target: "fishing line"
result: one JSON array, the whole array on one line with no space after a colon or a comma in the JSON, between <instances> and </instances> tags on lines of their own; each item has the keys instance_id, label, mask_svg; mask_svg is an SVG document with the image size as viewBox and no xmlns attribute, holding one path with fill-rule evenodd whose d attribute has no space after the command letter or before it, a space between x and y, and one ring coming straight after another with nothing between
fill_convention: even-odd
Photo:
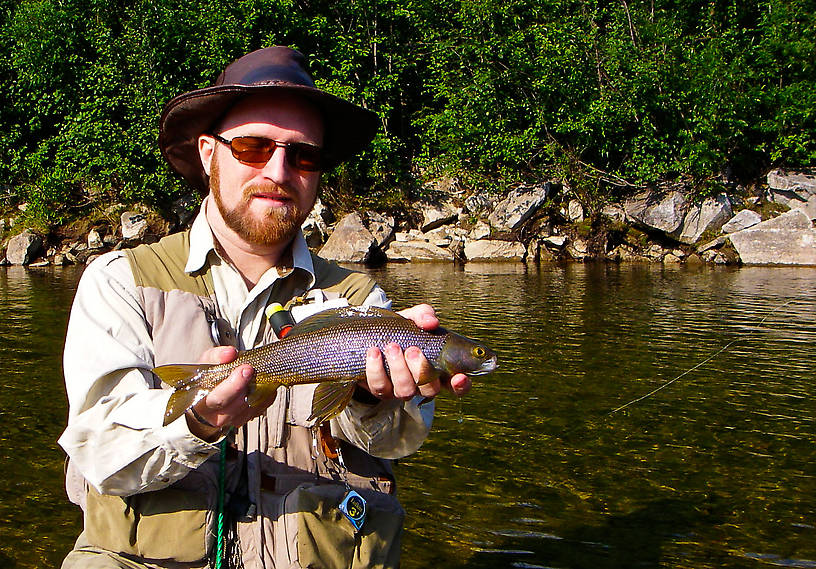
<instances>
[{"instance_id":1,"label":"fishing line","mask_svg":"<svg viewBox=\"0 0 816 569\"><path fill-rule=\"evenodd\" d=\"M796 301L792 299L776 307L763 318L756 327L756 330L743 337L733 340L725 345L705 359L672 379L664 383L650 392L644 395L630 401L614 409L607 413L607 417L615 413L627 408L648 398L671 385L683 377L698 369L728 349L735 344L752 339L760 328L764 325L765 321L778 311Z\"/></svg>"}]
</instances>

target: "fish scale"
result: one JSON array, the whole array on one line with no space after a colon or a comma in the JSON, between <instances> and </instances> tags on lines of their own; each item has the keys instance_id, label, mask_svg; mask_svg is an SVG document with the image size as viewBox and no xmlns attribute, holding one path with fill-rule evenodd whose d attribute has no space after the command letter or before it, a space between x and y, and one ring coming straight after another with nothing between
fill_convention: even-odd
<instances>
[{"instance_id":1,"label":"fish scale","mask_svg":"<svg viewBox=\"0 0 816 569\"><path fill-rule=\"evenodd\" d=\"M313 399L312 416L325 419L337 414L347 405L357 381L365 377L366 351L371 347L382 348L392 342L400 345L403 350L411 346L419 348L441 377L449 377L457 373L476 375L492 372L496 367L497 355L483 344L450 331L439 329L429 332L420 329L412 321L385 309L349 307L322 311L296 325L285 338L277 342L243 352L232 362L225 364L184 364L160 366L152 370L162 381L175 389L167 405L164 425L172 422L224 380L238 365L249 364L256 370L254 387L247 397L248 405L271 404L279 387L313 383L319 383Z\"/></svg>"}]
</instances>

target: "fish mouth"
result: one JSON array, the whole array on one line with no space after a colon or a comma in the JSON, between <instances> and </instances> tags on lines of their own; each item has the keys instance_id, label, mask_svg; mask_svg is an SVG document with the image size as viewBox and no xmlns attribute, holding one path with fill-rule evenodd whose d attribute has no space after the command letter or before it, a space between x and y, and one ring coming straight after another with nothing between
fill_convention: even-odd
<instances>
[{"instance_id":1,"label":"fish mouth","mask_svg":"<svg viewBox=\"0 0 816 569\"><path fill-rule=\"evenodd\" d=\"M490 373L496 370L498 366L497 361L497 357L495 356L485 361L475 370L471 371L466 374L469 376L476 376L485 375Z\"/></svg>"}]
</instances>

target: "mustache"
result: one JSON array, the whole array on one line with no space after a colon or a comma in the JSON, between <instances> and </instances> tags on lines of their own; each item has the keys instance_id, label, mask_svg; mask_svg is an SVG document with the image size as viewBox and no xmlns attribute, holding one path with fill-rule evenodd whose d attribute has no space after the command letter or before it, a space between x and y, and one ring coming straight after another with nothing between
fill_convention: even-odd
<instances>
[{"instance_id":1,"label":"mustache","mask_svg":"<svg viewBox=\"0 0 816 569\"><path fill-rule=\"evenodd\" d=\"M280 195L287 199L294 200L295 192L291 191L290 189L273 182L265 183L254 184L245 188L243 194L243 199L248 202L254 194L271 194Z\"/></svg>"}]
</instances>

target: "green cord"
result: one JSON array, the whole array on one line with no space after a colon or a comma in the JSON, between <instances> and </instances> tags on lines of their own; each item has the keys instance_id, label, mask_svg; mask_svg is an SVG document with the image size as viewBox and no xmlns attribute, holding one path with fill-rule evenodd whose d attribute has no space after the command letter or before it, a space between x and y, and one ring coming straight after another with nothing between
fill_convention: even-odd
<instances>
[{"instance_id":1,"label":"green cord","mask_svg":"<svg viewBox=\"0 0 816 569\"><path fill-rule=\"evenodd\" d=\"M215 569L221 569L226 546L224 532L225 487L227 439L225 437L219 444L220 455L219 474L219 487L217 507L217 524Z\"/></svg>"}]
</instances>

